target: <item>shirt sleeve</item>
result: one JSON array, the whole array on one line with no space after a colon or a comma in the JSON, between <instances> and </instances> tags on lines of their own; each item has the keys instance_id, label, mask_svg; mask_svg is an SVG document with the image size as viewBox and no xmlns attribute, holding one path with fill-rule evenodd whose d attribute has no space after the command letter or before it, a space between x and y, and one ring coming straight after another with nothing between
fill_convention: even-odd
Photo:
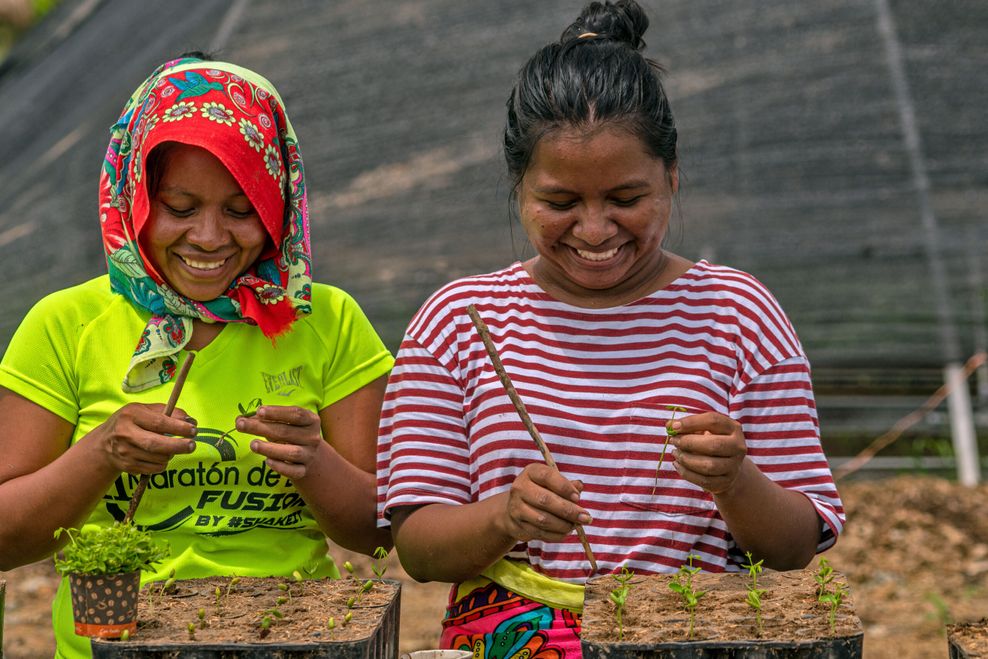
<instances>
[{"instance_id":1,"label":"shirt sleeve","mask_svg":"<svg viewBox=\"0 0 988 659\"><path fill-rule=\"evenodd\" d=\"M835 543L845 524L845 513L820 441L819 424L811 385L809 365L805 357L800 356L783 360L769 367L750 380L745 387L734 396L731 403L731 416L742 424L749 457L764 474L783 487L802 493L812 502L821 520L821 532L817 545L817 552L823 551Z\"/></svg>"},{"instance_id":2,"label":"shirt sleeve","mask_svg":"<svg viewBox=\"0 0 988 659\"><path fill-rule=\"evenodd\" d=\"M390 512L396 507L434 503L457 504L469 503L472 499L470 455L467 429L463 414L463 391L456 379L432 354L413 339L406 336L399 350L395 366L391 374L382 412L377 455L378 491L378 526L390 526Z\"/></svg>"},{"instance_id":3,"label":"shirt sleeve","mask_svg":"<svg viewBox=\"0 0 988 659\"><path fill-rule=\"evenodd\" d=\"M329 405L343 398L389 372L394 362L393 358L362 310L353 298L339 289L330 288L332 296L329 300L314 300L314 308L324 305L328 306L332 313L321 330L331 358L327 360L324 375L324 404Z\"/></svg>"}]
</instances>

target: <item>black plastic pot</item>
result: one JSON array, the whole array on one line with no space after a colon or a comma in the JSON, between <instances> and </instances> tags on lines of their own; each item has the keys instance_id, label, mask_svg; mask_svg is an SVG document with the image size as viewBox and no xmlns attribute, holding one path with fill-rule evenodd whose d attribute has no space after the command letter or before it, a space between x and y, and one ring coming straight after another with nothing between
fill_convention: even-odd
<instances>
[{"instance_id":1,"label":"black plastic pot","mask_svg":"<svg viewBox=\"0 0 988 659\"><path fill-rule=\"evenodd\" d=\"M988 650L988 617L976 622L955 624L947 626L949 659L979 659L986 656L986 650Z\"/></svg>"},{"instance_id":2,"label":"black plastic pot","mask_svg":"<svg viewBox=\"0 0 988 659\"><path fill-rule=\"evenodd\" d=\"M304 659L331 657L335 659L398 659L398 637L400 618L400 581L384 579L383 582L395 585L395 594L387 605L379 622L370 635L364 638L351 641L324 641L215 643L177 642L173 643L145 642L140 639L140 634L126 641L116 641L93 638L91 642L94 659L142 659L147 658L192 659Z\"/></svg>"},{"instance_id":3,"label":"black plastic pot","mask_svg":"<svg viewBox=\"0 0 988 659\"><path fill-rule=\"evenodd\" d=\"M583 641L581 645L584 659L858 659L862 658L863 633L852 636L817 640L810 642L784 642L762 641L734 642L672 642L646 645L625 643L598 643Z\"/></svg>"}]
</instances>

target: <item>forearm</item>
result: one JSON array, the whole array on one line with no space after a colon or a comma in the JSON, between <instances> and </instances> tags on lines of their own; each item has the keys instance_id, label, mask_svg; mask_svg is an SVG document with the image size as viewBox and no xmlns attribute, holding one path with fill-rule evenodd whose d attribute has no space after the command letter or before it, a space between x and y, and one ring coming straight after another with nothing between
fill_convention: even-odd
<instances>
[{"instance_id":1,"label":"forearm","mask_svg":"<svg viewBox=\"0 0 988 659\"><path fill-rule=\"evenodd\" d=\"M100 501L119 473L110 469L91 444L84 439L47 465L31 473L10 479L0 485L0 508L4 520L0 527L0 570L6 570L40 560L49 556L68 541L65 536L57 540L53 536L55 529L77 527L83 523Z\"/></svg>"},{"instance_id":2,"label":"forearm","mask_svg":"<svg viewBox=\"0 0 988 659\"><path fill-rule=\"evenodd\" d=\"M479 502L458 506L439 504L426 505L406 513L402 511L396 514L402 520L394 529L395 542L403 567L410 576L419 581L459 582L475 577L510 551L518 541L496 522L503 517L508 493L503 493Z\"/></svg>"},{"instance_id":3,"label":"forearm","mask_svg":"<svg viewBox=\"0 0 988 659\"><path fill-rule=\"evenodd\" d=\"M318 459L304 478L295 480L294 485L306 502L324 533L338 545L370 556L378 546L390 549L392 542L390 530L376 528L376 475L364 471L347 461L328 444L324 444L319 453Z\"/></svg>"},{"instance_id":4,"label":"forearm","mask_svg":"<svg viewBox=\"0 0 988 659\"><path fill-rule=\"evenodd\" d=\"M811 561L815 553L820 531L820 521L812 503L801 493L783 488L763 474L751 460L745 458L739 476L732 487L723 493L714 495L714 500L736 543L744 551L750 551L756 558L765 560L766 567L779 570L803 568Z\"/></svg>"}]
</instances>

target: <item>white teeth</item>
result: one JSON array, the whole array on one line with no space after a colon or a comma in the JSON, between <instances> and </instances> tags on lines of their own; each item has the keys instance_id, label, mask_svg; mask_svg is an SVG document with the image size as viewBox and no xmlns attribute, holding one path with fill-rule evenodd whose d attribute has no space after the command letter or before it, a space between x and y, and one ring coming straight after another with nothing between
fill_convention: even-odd
<instances>
[{"instance_id":1,"label":"white teeth","mask_svg":"<svg viewBox=\"0 0 988 659\"><path fill-rule=\"evenodd\" d=\"M581 258L592 261L604 261L614 257L617 253L619 249L615 248L602 252L593 252L577 249L576 251Z\"/></svg>"},{"instance_id":2,"label":"white teeth","mask_svg":"<svg viewBox=\"0 0 988 659\"><path fill-rule=\"evenodd\" d=\"M188 266L202 270L214 270L220 268L225 263L226 259L219 261L205 262L195 261L184 257L180 257Z\"/></svg>"}]
</instances>

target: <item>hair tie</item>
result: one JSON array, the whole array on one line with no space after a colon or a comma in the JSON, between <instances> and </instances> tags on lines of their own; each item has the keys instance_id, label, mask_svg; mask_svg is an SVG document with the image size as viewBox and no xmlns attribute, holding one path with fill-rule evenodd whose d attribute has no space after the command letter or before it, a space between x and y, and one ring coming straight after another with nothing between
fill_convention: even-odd
<instances>
[{"instance_id":1,"label":"hair tie","mask_svg":"<svg viewBox=\"0 0 988 659\"><path fill-rule=\"evenodd\" d=\"M593 32L587 32L580 34L577 38L579 39L598 36L598 34Z\"/></svg>"}]
</instances>

